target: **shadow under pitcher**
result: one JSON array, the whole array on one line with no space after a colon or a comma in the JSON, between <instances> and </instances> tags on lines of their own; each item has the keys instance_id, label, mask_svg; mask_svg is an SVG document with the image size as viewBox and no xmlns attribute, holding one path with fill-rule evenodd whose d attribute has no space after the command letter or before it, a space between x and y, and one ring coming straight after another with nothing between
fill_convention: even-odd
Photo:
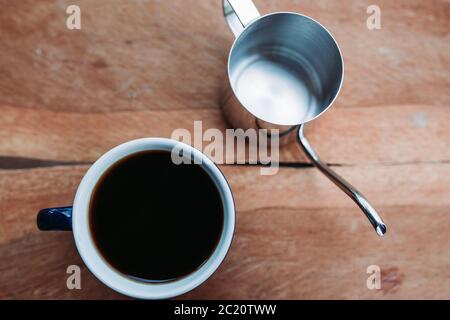
<instances>
[{"instance_id":1,"label":"shadow under pitcher","mask_svg":"<svg viewBox=\"0 0 450 320\"><path fill-rule=\"evenodd\" d=\"M318 22L306 16L290 12L278 12L261 16L251 0L223 0L223 6L225 19L236 38L229 54L228 63L228 82L222 99L221 106L228 121L236 128L249 129L280 129L280 144L295 138L307 156L316 167L349 196L361 209L379 235L384 235L387 229L385 224L374 208L362 194L320 160L304 135L304 126L324 113L333 104L339 93L344 79L344 65L342 55L337 43L329 31Z\"/></svg>"}]
</instances>

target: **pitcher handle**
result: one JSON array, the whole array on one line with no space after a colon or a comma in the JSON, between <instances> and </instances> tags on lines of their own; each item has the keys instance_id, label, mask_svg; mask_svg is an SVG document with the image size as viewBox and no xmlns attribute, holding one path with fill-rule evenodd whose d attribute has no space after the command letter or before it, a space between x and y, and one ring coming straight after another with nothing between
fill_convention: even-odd
<instances>
[{"instance_id":1,"label":"pitcher handle","mask_svg":"<svg viewBox=\"0 0 450 320\"><path fill-rule=\"evenodd\" d=\"M363 195L350 184L327 166L326 164L322 162L309 143L304 134L304 124L299 126L298 135L298 142L309 159L318 169L342 190L356 203L367 217L379 236L383 236L386 232L387 228L385 224L374 208Z\"/></svg>"},{"instance_id":2,"label":"pitcher handle","mask_svg":"<svg viewBox=\"0 0 450 320\"><path fill-rule=\"evenodd\" d=\"M236 38L239 36L244 29L246 27L254 20L260 16L258 11L252 0L223 0L223 8L224 16L227 22L230 29Z\"/></svg>"}]
</instances>

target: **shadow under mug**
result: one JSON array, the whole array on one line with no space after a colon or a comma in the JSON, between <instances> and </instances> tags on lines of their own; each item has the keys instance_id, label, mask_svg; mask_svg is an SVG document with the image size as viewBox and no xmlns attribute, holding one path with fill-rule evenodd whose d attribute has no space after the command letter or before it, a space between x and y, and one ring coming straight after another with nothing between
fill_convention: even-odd
<instances>
[{"instance_id":1,"label":"shadow under mug","mask_svg":"<svg viewBox=\"0 0 450 320\"><path fill-rule=\"evenodd\" d=\"M190 291L204 282L212 275L222 262L228 251L233 238L235 223L235 207L232 192L225 177L216 165L205 155L193 147L177 141L163 138L144 138L122 144L110 150L97 160L89 169L83 178L77 190L73 207L50 208L41 210L37 218L37 223L40 230L72 230L77 249L85 264L94 275L107 286L127 296L144 299L164 299L174 297ZM92 194L98 181L108 169L122 159L132 154L148 150L167 151L177 150L190 159L195 159L209 175L215 184L219 192L223 207L223 215L224 219L222 233L218 245L207 260L196 270L184 277L168 282L156 283L142 282L123 275L107 263L93 241L89 221L89 206Z\"/></svg>"},{"instance_id":2,"label":"shadow under mug","mask_svg":"<svg viewBox=\"0 0 450 320\"><path fill-rule=\"evenodd\" d=\"M294 12L277 12L261 16L251 0L222 0L225 20L236 38L230 51L228 61L228 79L222 99L221 105L224 115L233 127L244 129L279 129L280 146L296 139L302 149L314 165L349 196L360 208L369 220L378 235L383 236L386 231L386 226L374 208L361 193L322 162L304 135L304 125L318 117L328 110L336 99L343 83L344 75L344 62L339 46L329 31L318 22L309 17Z\"/></svg>"}]
</instances>

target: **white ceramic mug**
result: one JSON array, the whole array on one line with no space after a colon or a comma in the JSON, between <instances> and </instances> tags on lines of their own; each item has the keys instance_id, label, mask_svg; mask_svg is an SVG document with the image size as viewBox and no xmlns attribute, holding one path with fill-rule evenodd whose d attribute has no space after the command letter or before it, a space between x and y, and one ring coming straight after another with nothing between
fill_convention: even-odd
<instances>
[{"instance_id":1,"label":"white ceramic mug","mask_svg":"<svg viewBox=\"0 0 450 320\"><path fill-rule=\"evenodd\" d=\"M200 285L210 277L219 266L227 254L233 238L235 223L235 207L231 190L225 177L216 165L206 156L195 148L177 141L163 138L145 138L128 142L120 145L107 152L92 165L83 178L77 190L73 207L50 208L41 210L38 215L37 222L40 230L72 230L77 248L85 264L94 275L107 286L127 296L144 299L165 299L180 295L189 291ZM214 182L220 194L223 207L223 229L218 245L208 259L197 270L186 276L170 282L154 283L143 282L130 278L116 270L105 260L94 243L89 224L89 205L94 188L101 177L108 169L122 159L132 154L146 150L165 151L182 150L182 154L201 161L201 166L209 175Z\"/></svg>"}]
</instances>

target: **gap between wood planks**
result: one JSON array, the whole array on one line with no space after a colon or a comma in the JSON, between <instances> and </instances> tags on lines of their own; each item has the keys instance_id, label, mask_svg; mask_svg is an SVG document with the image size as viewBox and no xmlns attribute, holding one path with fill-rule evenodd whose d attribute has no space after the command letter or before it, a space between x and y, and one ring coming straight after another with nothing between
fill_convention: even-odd
<instances>
[{"instance_id":1,"label":"gap between wood planks","mask_svg":"<svg viewBox=\"0 0 450 320\"><path fill-rule=\"evenodd\" d=\"M94 162L74 161L59 161L43 159L11 156L0 156L0 170L22 170L27 169L48 168L62 166L91 166ZM385 162L365 164L363 165L378 166L392 166L430 164L449 164L450 160L442 160L438 161L427 161ZM279 162L279 168L292 168L297 169L314 168L313 164L306 162ZM236 163L232 164L217 164L218 166L225 167L230 167L234 166L239 167L267 167L269 166L259 163ZM355 167L360 165L358 164L328 163L326 164L330 167Z\"/></svg>"}]
</instances>

